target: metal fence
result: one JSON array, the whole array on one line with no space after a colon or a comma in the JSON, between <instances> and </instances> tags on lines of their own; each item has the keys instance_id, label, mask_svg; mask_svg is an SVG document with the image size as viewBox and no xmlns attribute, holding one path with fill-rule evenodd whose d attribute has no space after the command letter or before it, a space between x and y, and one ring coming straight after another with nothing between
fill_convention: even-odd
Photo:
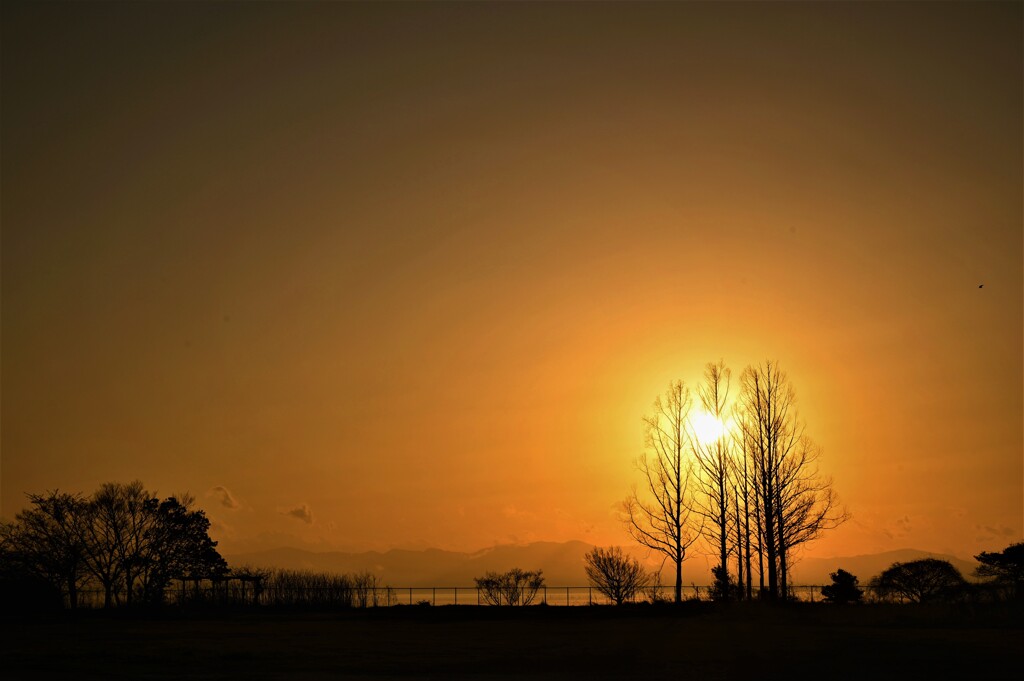
<instances>
[{"instance_id":1,"label":"metal fence","mask_svg":"<svg viewBox=\"0 0 1024 681\"><path fill-rule=\"evenodd\" d=\"M169 588L164 592L164 603L171 605L202 604L236 606L279 606L341 608L413 606L487 606L488 602L483 590L475 586L354 587L346 590L322 588L285 588L241 582L215 583L205 582L197 585L193 583ZM530 605L569 606L609 605L613 602L594 586L541 586L531 601ZM674 598L674 587L669 584L643 588L631 602L671 602ZM789 586L790 599L802 602L823 601L820 585ZM99 589L83 589L78 592L78 607L97 608L104 606L104 592ZM711 587L690 584L682 587L682 599L688 601L711 601ZM120 605L122 601L119 597L113 604Z\"/></svg>"}]
</instances>

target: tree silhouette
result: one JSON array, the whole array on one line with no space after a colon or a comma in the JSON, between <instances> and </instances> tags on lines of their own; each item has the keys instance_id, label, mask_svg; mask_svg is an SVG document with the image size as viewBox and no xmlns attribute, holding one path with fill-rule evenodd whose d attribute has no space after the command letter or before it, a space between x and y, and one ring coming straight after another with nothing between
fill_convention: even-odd
<instances>
[{"instance_id":1,"label":"tree silhouette","mask_svg":"<svg viewBox=\"0 0 1024 681\"><path fill-rule=\"evenodd\" d=\"M90 500L88 521L86 525L87 565L104 589L104 607L111 607L117 594L124 593L126 603L131 604L135 579L145 569L143 552L146 539L151 530L154 519L149 495L139 480L127 484L117 483L104 483Z\"/></svg>"},{"instance_id":2,"label":"tree silhouette","mask_svg":"<svg viewBox=\"0 0 1024 681\"><path fill-rule=\"evenodd\" d=\"M895 563L869 582L869 586L878 598L904 600L916 603L922 603L953 599L961 594L966 583L960 572L948 561L930 558L901 563Z\"/></svg>"},{"instance_id":3,"label":"tree silhouette","mask_svg":"<svg viewBox=\"0 0 1024 681\"><path fill-rule=\"evenodd\" d=\"M828 603L844 604L861 601L864 591L858 587L858 578L843 569L839 569L829 575L833 583L822 587L822 595Z\"/></svg>"},{"instance_id":4,"label":"tree silhouette","mask_svg":"<svg viewBox=\"0 0 1024 681\"><path fill-rule=\"evenodd\" d=\"M618 605L633 599L637 592L647 584L648 576L637 559L625 555L618 546L607 549L596 547L584 556L586 574L593 585L601 593Z\"/></svg>"},{"instance_id":5,"label":"tree silhouette","mask_svg":"<svg viewBox=\"0 0 1024 681\"><path fill-rule=\"evenodd\" d=\"M140 579L144 598L150 602L161 602L166 588L172 579L200 581L204 579L219 580L228 573L228 566L216 549L216 542L209 537L210 522L203 511L193 509L194 499L187 494L180 498L172 496L158 503L156 499L151 500L149 511L155 515L145 542Z\"/></svg>"},{"instance_id":6,"label":"tree silhouette","mask_svg":"<svg viewBox=\"0 0 1024 681\"><path fill-rule=\"evenodd\" d=\"M1012 598L1018 598L1024 595L1024 543L1015 543L1010 545L1001 552L982 552L974 557L981 564L974 573L979 577L990 579L996 584L1007 588Z\"/></svg>"},{"instance_id":7,"label":"tree silhouette","mask_svg":"<svg viewBox=\"0 0 1024 681\"><path fill-rule=\"evenodd\" d=\"M490 605L526 606L533 602L544 581L541 571L524 571L518 568L514 568L506 573L487 572L482 578L475 578L476 585L483 600Z\"/></svg>"},{"instance_id":8,"label":"tree silhouette","mask_svg":"<svg viewBox=\"0 0 1024 681\"><path fill-rule=\"evenodd\" d=\"M87 577L83 531L87 505L80 495L73 495L55 490L44 494L28 494L30 507L17 514L15 523L4 526L4 551L8 562L29 574L34 575L48 582L65 595L70 608L75 609L78 604L78 590Z\"/></svg>"},{"instance_id":9,"label":"tree silhouette","mask_svg":"<svg viewBox=\"0 0 1024 681\"><path fill-rule=\"evenodd\" d=\"M745 456L750 463L762 584L767 564L768 596L773 599L784 598L788 590L788 566L793 548L819 537L824 530L834 528L849 517L840 507L830 479L820 474L816 464L820 451L804 433L804 425L795 410L795 390L776 362L768 361L761 365L747 367L741 377L742 388L738 416Z\"/></svg>"},{"instance_id":10,"label":"tree silhouette","mask_svg":"<svg viewBox=\"0 0 1024 681\"><path fill-rule=\"evenodd\" d=\"M218 579L227 572L227 566L208 534L210 524L203 511L190 508L194 501L189 495L161 500L150 496L141 483L137 481L129 484L105 483L90 499L55 491L40 495L28 495L31 507L17 514L15 522L0 526L0 556L5 574L24 573L46 581L58 589L71 608L77 608L81 586L90 583L102 587L104 607L110 607L123 598L126 604L132 604L138 594L147 602L161 602L170 579Z\"/></svg>"},{"instance_id":11,"label":"tree silhouette","mask_svg":"<svg viewBox=\"0 0 1024 681\"><path fill-rule=\"evenodd\" d=\"M734 465L729 438L724 434L711 442L702 442L696 437L690 437L696 468L695 480L698 493L694 495L694 508L702 517L705 540L717 549L719 561L718 566L725 572L724 579L729 583L728 568L728 559L730 555L730 508L732 485L731 481ZM721 362L706 364L703 383L697 389L701 404L706 413L722 423L726 421L731 377L731 371ZM742 551L737 538L736 551ZM742 580L742 567L737 572ZM738 522L738 515L734 521Z\"/></svg>"},{"instance_id":12,"label":"tree silhouette","mask_svg":"<svg viewBox=\"0 0 1024 681\"><path fill-rule=\"evenodd\" d=\"M674 565L675 581L674 601L679 604L682 599L682 566L687 550L700 535L700 528L694 529L691 525L692 493L692 464L689 458L690 442L688 419L691 406L690 392L681 380L670 383L663 402L660 396L655 401L653 415L644 418L646 450L636 464L643 477L644 495L634 490L624 503L626 527L637 543L660 553Z\"/></svg>"}]
</instances>

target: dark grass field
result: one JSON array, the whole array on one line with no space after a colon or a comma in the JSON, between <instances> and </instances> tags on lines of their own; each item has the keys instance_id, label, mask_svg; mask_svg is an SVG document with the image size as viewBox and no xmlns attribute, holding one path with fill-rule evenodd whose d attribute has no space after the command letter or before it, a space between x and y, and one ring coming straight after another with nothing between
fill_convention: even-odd
<instances>
[{"instance_id":1,"label":"dark grass field","mask_svg":"<svg viewBox=\"0 0 1024 681\"><path fill-rule=\"evenodd\" d=\"M90 612L26 618L4 616L0 671L5 679L387 679L412 678L459 679L655 678L676 679L924 679L1015 678L1024 657L1024 629L1020 609L951 607L931 609L907 606L722 606L694 603L677 608L537 607L514 609L466 607L399 607L327 613L270 612L114 613Z\"/></svg>"}]
</instances>

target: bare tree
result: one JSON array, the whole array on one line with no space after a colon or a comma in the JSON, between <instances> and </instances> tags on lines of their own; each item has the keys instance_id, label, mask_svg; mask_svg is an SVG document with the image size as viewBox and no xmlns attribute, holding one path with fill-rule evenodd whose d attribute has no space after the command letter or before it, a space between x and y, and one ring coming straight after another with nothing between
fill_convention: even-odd
<instances>
[{"instance_id":1,"label":"bare tree","mask_svg":"<svg viewBox=\"0 0 1024 681\"><path fill-rule=\"evenodd\" d=\"M737 564L738 584L741 594L749 601L752 597L752 548L757 548L757 544L752 544L752 537L750 521L753 513L755 520L755 534L758 526L756 520L757 502L752 477L749 453L750 451L745 434L741 428L739 435L733 473L734 480L735 520L737 535ZM763 570L761 570L761 585L763 589ZM745 575L745 595L743 592L744 582L743 575Z\"/></svg>"},{"instance_id":2,"label":"bare tree","mask_svg":"<svg viewBox=\"0 0 1024 681\"><path fill-rule=\"evenodd\" d=\"M634 558L625 555L618 546L607 549L596 547L584 556L586 573L590 581L598 591L619 605L626 601L633 599L637 592L647 585L649 577L639 562Z\"/></svg>"},{"instance_id":3,"label":"bare tree","mask_svg":"<svg viewBox=\"0 0 1024 681\"><path fill-rule=\"evenodd\" d=\"M116 584L120 580L124 588L125 602L131 604L136 579L145 571L144 561L146 546L157 518L155 511L159 502L151 497L139 480L128 484L116 483L104 483L90 501L91 517L87 527L90 536L88 564L105 589L105 607L110 607L113 598L121 591Z\"/></svg>"},{"instance_id":4,"label":"bare tree","mask_svg":"<svg viewBox=\"0 0 1024 681\"><path fill-rule=\"evenodd\" d=\"M840 507L830 479L821 475L816 464L820 452L804 433L804 426L795 409L795 392L785 373L779 369L777 362L768 361L760 365L746 368L741 378L742 391L739 418L746 458L750 463L757 525L759 559L767 568L769 598L786 597L788 586L788 568L793 548L818 537L824 530L836 527L849 517ZM764 570L762 566L761 577L763 587Z\"/></svg>"},{"instance_id":5,"label":"bare tree","mask_svg":"<svg viewBox=\"0 0 1024 681\"><path fill-rule=\"evenodd\" d=\"M624 503L626 525L632 537L643 546L660 553L673 564L675 573L675 603L682 602L682 566L687 550L700 535L701 528L693 529L691 520L692 498L692 463L689 457L690 448L688 419L692 401L689 390L680 380L671 383L664 397L655 399L653 415L644 418L646 450L636 462L642 475L644 492L641 496L635 489Z\"/></svg>"},{"instance_id":6,"label":"bare tree","mask_svg":"<svg viewBox=\"0 0 1024 681\"><path fill-rule=\"evenodd\" d=\"M70 608L75 609L78 604L78 590L87 577L84 558L85 550L83 530L86 516L86 501L80 496L55 491L44 494L29 494L30 507L16 515L16 522L5 527L5 549L17 557L19 563L30 572L44 578L63 592Z\"/></svg>"},{"instance_id":7,"label":"bare tree","mask_svg":"<svg viewBox=\"0 0 1024 681\"><path fill-rule=\"evenodd\" d=\"M532 603L544 581L541 570L533 571L525 571L518 568L514 568L506 573L487 572L483 578L475 578L477 589L485 602L492 605L526 606Z\"/></svg>"},{"instance_id":8,"label":"bare tree","mask_svg":"<svg viewBox=\"0 0 1024 681\"><path fill-rule=\"evenodd\" d=\"M721 575L715 579L728 578L728 559L731 553L729 536L731 489L731 472L735 469L729 439L725 432L712 441L702 441L698 436L691 437L692 449L696 466L696 486L699 493L695 495L694 509L703 519L704 536L709 544L717 549ZM698 387L697 392L704 411L719 423L724 423L727 418L728 400L730 390L731 372L723 362L707 363L704 374L704 382ZM742 568L737 574L742 580Z\"/></svg>"}]
</instances>

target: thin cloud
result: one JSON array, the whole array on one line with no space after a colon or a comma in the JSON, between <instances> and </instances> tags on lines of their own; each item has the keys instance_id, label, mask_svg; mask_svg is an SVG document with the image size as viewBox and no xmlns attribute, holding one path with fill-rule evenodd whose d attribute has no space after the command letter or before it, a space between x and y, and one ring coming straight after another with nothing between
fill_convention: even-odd
<instances>
[{"instance_id":1,"label":"thin cloud","mask_svg":"<svg viewBox=\"0 0 1024 681\"><path fill-rule=\"evenodd\" d=\"M976 538L977 541L985 541L1006 540L1014 536L1015 533L1013 529L1007 526L995 526L991 525L975 524L974 528L977 533Z\"/></svg>"},{"instance_id":2,"label":"thin cloud","mask_svg":"<svg viewBox=\"0 0 1024 681\"><path fill-rule=\"evenodd\" d=\"M314 520L312 510L308 504L303 503L299 506L285 511L281 511L282 514L298 519L307 524L312 524Z\"/></svg>"},{"instance_id":3,"label":"thin cloud","mask_svg":"<svg viewBox=\"0 0 1024 681\"><path fill-rule=\"evenodd\" d=\"M217 498L220 504L226 508L234 510L239 508L239 503L230 490L223 486L218 485L212 488L208 491L207 496L212 496Z\"/></svg>"}]
</instances>

